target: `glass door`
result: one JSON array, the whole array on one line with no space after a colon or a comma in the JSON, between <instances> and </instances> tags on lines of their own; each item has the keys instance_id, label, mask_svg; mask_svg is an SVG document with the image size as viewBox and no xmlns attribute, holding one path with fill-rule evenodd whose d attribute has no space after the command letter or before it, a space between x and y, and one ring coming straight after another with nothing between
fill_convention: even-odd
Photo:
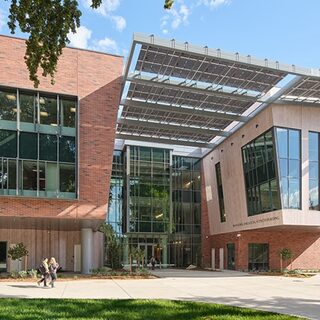
<instances>
[{"instance_id":1,"label":"glass door","mask_svg":"<svg viewBox=\"0 0 320 320\"><path fill-rule=\"evenodd\" d=\"M235 245L234 243L230 243L228 244L227 245L227 269L230 270L235 270Z\"/></svg>"},{"instance_id":2,"label":"glass door","mask_svg":"<svg viewBox=\"0 0 320 320\"><path fill-rule=\"evenodd\" d=\"M7 270L7 242L0 242L0 272L6 272Z\"/></svg>"}]
</instances>

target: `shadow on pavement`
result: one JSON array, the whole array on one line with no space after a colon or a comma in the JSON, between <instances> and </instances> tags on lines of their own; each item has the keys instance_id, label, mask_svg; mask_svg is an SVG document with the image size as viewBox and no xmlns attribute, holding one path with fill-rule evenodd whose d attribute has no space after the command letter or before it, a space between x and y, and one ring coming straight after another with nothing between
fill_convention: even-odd
<instances>
[{"instance_id":1,"label":"shadow on pavement","mask_svg":"<svg viewBox=\"0 0 320 320\"><path fill-rule=\"evenodd\" d=\"M268 311L285 314L306 317L310 319L320 320L320 300L315 298L316 299L305 299L285 298L277 296L271 297L267 300L257 299L248 299L237 297L227 297L215 298L203 296L195 296L192 298L183 298L180 300L189 301L200 301L210 303L215 303L235 306L247 308L251 308L264 311Z\"/></svg>"},{"instance_id":2,"label":"shadow on pavement","mask_svg":"<svg viewBox=\"0 0 320 320\"><path fill-rule=\"evenodd\" d=\"M175 269L157 269L155 270L150 271L150 272L158 277L163 278L216 278L216 277L220 278L229 277L227 278L234 277L251 277L256 275L244 272L227 270L223 271L198 270Z\"/></svg>"}]
</instances>

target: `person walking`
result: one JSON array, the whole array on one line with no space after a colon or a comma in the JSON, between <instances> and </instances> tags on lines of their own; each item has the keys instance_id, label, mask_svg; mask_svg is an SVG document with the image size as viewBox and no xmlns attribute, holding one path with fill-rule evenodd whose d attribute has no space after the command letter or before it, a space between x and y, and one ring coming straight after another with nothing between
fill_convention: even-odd
<instances>
[{"instance_id":1,"label":"person walking","mask_svg":"<svg viewBox=\"0 0 320 320\"><path fill-rule=\"evenodd\" d=\"M152 256L150 260L151 266L152 266L152 270L156 269L155 268L156 260L154 256Z\"/></svg>"},{"instance_id":2,"label":"person walking","mask_svg":"<svg viewBox=\"0 0 320 320\"><path fill-rule=\"evenodd\" d=\"M50 261L49 262L49 271L51 279L51 282L50 282L52 289L54 286L54 284L57 279L57 271L59 267L59 265L54 257L51 257Z\"/></svg>"},{"instance_id":3,"label":"person walking","mask_svg":"<svg viewBox=\"0 0 320 320\"><path fill-rule=\"evenodd\" d=\"M41 274L41 278L37 283L39 287L41 283L44 282L44 287L48 287L47 282L49 275L48 259L46 258L44 258L41 263L39 267L39 270Z\"/></svg>"}]
</instances>

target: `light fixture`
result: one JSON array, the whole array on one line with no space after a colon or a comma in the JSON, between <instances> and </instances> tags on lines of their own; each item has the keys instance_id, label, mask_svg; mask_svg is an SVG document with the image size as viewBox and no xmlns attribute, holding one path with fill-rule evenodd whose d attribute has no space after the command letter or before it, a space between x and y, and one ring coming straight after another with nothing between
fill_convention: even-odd
<instances>
[{"instance_id":1,"label":"light fixture","mask_svg":"<svg viewBox=\"0 0 320 320\"><path fill-rule=\"evenodd\" d=\"M13 110L12 108L13 112L17 113L17 108L13 108Z\"/></svg>"},{"instance_id":2,"label":"light fixture","mask_svg":"<svg viewBox=\"0 0 320 320\"><path fill-rule=\"evenodd\" d=\"M44 117L48 117L48 112L44 111L40 111L40 115Z\"/></svg>"},{"instance_id":3,"label":"light fixture","mask_svg":"<svg viewBox=\"0 0 320 320\"><path fill-rule=\"evenodd\" d=\"M162 217L163 217L163 213L156 215L155 218L158 219Z\"/></svg>"},{"instance_id":4,"label":"light fixture","mask_svg":"<svg viewBox=\"0 0 320 320\"><path fill-rule=\"evenodd\" d=\"M7 93L6 98L11 101L15 101L16 100L16 96L13 94L8 94Z\"/></svg>"},{"instance_id":5,"label":"light fixture","mask_svg":"<svg viewBox=\"0 0 320 320\"><path fill-rule=\"evenodd\" d=\"M70 113L71 112L75 113L76 112L76 108L75 107L71 107L70 109Z\"/></svg>"},{"instance_id":6,"label":"light fixture","mask_svg":"<svg viewBox=\"0 0 320 320\"><path fill-rule=\"evenodd\" d=\"M49 125L53 126L57 126L57 124L56 123L52 123Z\"/></svg>"},{"instance_id":7,"label":"light fixture","mask_svg":"<svg viewBox=\"0 0 320 320\"><path fill-rule=\"evenodd\" d=\"M42 97L40 97L39 102L41 104L45 104L46 103L44 98Z\"/></svg>"}]
</instances>

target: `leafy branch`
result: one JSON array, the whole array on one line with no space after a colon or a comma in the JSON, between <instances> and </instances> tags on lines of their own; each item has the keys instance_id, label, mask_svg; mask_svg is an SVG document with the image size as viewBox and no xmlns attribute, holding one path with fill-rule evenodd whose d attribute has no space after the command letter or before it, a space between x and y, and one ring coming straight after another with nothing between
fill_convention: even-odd
<instances>
[{"instance_id":1,"label":"leafy branch","mask_svg":"<svg viewBox=\"0 0 320 320\"><path fill-rule=\"evenodd\" d=\"M57 63L64 47L70 42L68 38L68 32L76 33L76 29L80 27L80 18L82 14L79 8L79 3L75 0L11 0L9 19L8 24L11 34L15 33L17 26L19 26L22 32L30 34L26 42L26 50L24 58L29 72L29 79L34 83L34 87L38 87L40 83L38 69L42 68L42 76L46 76L50 75L52 85L55 81L54 76L57 70ZM101 5L102 0L92 0L91 8L96 9ZM174 0L165 0L164 9L170 9L173 4Z\"/></svg>"}]
</instances>

